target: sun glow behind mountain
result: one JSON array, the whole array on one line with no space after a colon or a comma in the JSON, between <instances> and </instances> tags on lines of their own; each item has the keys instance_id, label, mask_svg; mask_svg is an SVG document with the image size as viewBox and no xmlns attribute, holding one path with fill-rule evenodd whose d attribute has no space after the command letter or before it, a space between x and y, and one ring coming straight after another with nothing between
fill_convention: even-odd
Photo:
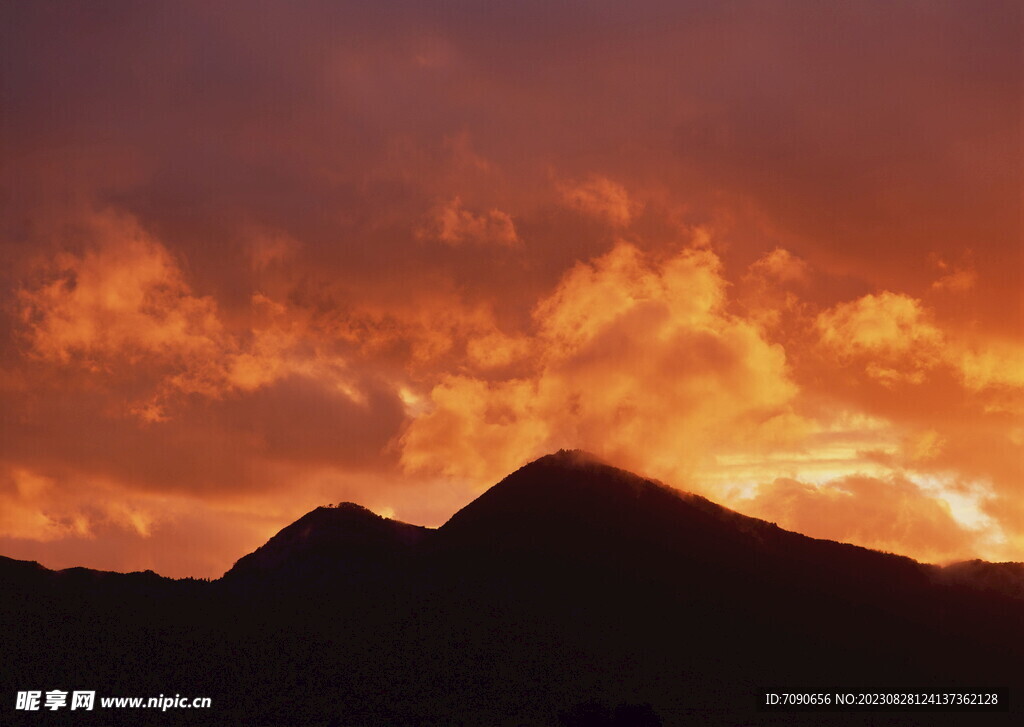
<instances>
[{"instance_id":1,"label":"sun glow behind mountain","mask_svg":"<svg viewBox=\"0 0 1024 727\"><path fill-rule=\"evenodd\" d=\"M169 575L219 575L239 556L318 503L353 500L406 521L434 526L504 474L547 451L577 447L789 529L938 561L973 557L1024 561L1024 345L1021 309L1021 9L1012 3L956 7L869 3L841 10L796 2L771 9L754 2L731 14L715 3L434 8L413 2L397 13L310 3L300 13L261 3L217 13L186 5L121 12L8 6L3 23L2 311L0 315L0 553L57 567L150 568Z\"/></svg>"}]
</instances>

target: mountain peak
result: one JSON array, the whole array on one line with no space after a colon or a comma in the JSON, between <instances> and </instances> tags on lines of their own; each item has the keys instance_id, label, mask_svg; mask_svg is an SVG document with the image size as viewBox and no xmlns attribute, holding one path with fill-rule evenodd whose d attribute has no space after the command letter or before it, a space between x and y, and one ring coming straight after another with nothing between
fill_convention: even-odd
<instances>
[{"instance_id":1,"label":"mountain peak","mask_svg":"<svg viewBox=\"0 0 1024 727\"><path fill-rule=\"evenodd\" d=\"M543 456L524 465L503 479L482 495L480 499L503 491L534 489L545 491L553 497L557 491L570 490L576 495L635 496L642 492L663 492L675 497L697 497L668 486L657 480L645 477L613 465L598 455L582 449L561 449L556 452Z\"/></svg>"},{"instance_id":2,"label":"mountain peak","mask_svg":"<svg viewBox=\"0 0 1024 727\"><path fill-rule=\"evenodd\" d=\"M841 572L851 580L900 580L917 582L925 577L921 566L910 559L873 552L853 545L817 540L780 529L777 525L738 513L701 497L618 468L583 450L562 450L521 467L454 515L438 532L440 545L451 550L470 554L487 568L511 556L546 561L558 554L574 569L600 563L628 570L643 562L662 562L683 577L705 577L708 572L746 572L751 562L772 563L798 583L804 570Z\"/></svg>"},{"instance_id":3,"label":"mountain peak","mask_svg":"<svg viewBox=\"0 0 1024 727\"><path fill-rule=\"evenodd\" d=\"M610 465L594 454L580 450L560 450L525 465L495 485L453 516L439 531L444 539L471 539L486 547L488 543L520 544L543 548L562 541L593 544L613 531L633 540L664 519L664 513L670 511L684 519L673 521L675 530L681 525L743 517L702 499Z\"/></svg>"},{"instance_id":4,"label":"mountain peak","mask_svg":"<svg viewBox=\"0 0 1024 727\"><path fill-rule=\"evenodd\" d=\"M240 559L224 576L227 581L250 577L278 576L292 580L304 574L316 578L329 573L351 573L393 558L418 543L429 529L382 517L355 503L344 502L334 506L319 506L284 528L258 549Z\"/></svg>"},{"instance_id":5,"label":"mountain peak","mask_svg":"<svg viewBox=\"0 0 1024 727\"><path fill-rule=\"evenodd\" d=\"M352 502L342 502L335 505L318 506L304 515L290 525L281 530L275 537L292 534L296 531L302 531L308 534L322 527L353 526L359 527L361 523L378 521L386 519L367 508ZM301 524L302 528L295 528Z\"/></svg>"},{"instance_id":6,"label":"mountain peak","mask_svg":"<svg viewBox=\"0 0 1024 727\"><path fill-rule=\"evenodd\" d=\"M529 464L546 463L555 463L567 466L578 466L590 464L597 464L609 466L607 462L594 453L581 449L559 449L558 451L548 455L542 456Z\"/></svg>"},{"instance_id":7,"label":"mountain peak","mask_svg":"<svg viewBox=\"0 0 1024 727\"><path fill-rule=\"evenodd\" d=\"M364 506L350 501L345 501L332 505L319 506L306 515L309 515L321 511L332 512L337 514L342 513L352 517L362 517L366 518L386 520L391 519L378 514Z\"/></svg>"}]
</instances>

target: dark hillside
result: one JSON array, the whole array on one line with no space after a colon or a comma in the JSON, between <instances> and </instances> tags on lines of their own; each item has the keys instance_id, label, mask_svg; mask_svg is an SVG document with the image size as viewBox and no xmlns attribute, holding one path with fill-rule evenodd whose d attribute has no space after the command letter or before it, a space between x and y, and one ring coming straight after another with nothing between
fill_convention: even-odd
<instances>
[{"instance_id":1,"label":"dark hillside","mask_svg":"<svg viewBox=\"0 0 1024 727\"><path fill-rule=\"evenodd\" d=\"M759 693L773 687L839 690L1011 687L1017 701L1024 682L1018 659L1024 651L1024 601L1013 597L1013 567L975 563L943 570L901 557L795 534L602 463L580 452L559 452L531 463L501 481L435 531L389 520L353 504L316 509L283 530L215 582L173 581L151 573L115 574L75 569L53 573L36 564L0 559L3 690L95 688L100 695L148 696L175 693L213 697L214 710L65 712L45 715L48 724L418 725L891 724L962 724L965 716L993 725L1016 714L760 714L754 709ZM26 724L42 724L43 715L9 712Z\"/></svg>"}]
</instances>

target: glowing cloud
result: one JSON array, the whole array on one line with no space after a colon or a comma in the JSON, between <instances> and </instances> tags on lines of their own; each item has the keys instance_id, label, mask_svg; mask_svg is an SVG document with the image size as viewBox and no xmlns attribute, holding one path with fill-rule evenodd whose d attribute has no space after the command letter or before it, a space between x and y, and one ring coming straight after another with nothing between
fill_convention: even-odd
<instances>
[{"instance_id":1,"label":"glowing cloud","mask_svg":"<svg viewBox=\"0 0 1024 727\"><path fill-rule=\"evenodd\" d=\"M501 210L493 209L485 213L475 213L464 208L460 197L456 196L449 202L437 208L434 212L429 226L419 232L422 237L433 237L448 245L457 246L466 244L479 245L493 245L513 247L520 243L512 218Z\"/></svg>"},{"instance_id":2,"label":"glowing cloud","mask_svg":"<svg viewBox=\"0 0 1024 727\"><path fill-rule=\"evenodd\" d=\"M223 333L213 300L192 295L170 253L132 219L108 213L90 219L94 244L83 255L60 254L45 271L46 278L38 288L21 290L22 314L35 355L67 363L72 359L96 366L100 358L123 355L135 359L148 355L175 357L206 355L220 347Z\"/></svg>"},{"instance_id":3,"label":"glowing cloud","mask_svg":"<svg viewBox=\"0 0 1024 727\"><path fill-rule=\"evenodd\" d=\"M812 536L852 542L879 550L901 553L909 552L926 561L939 562L961 558L973 549L976 535L957 521L946 502L927 493L904 475L891 475L883 479L859 475L852 475L818 485L781 477L768 484L762 484L751 499L741 503L742 509L752 515L776 522L783 527Z\"/></svg>"},{"instance_id":4,"label":"glowing cloud","mask_svg":"<svg viewBox=\"0 0 1024 727\"><path fill-rule=\"evenodd\" d=\"M604 177L595 176L583 182L573 185L563 185L562 190L562 197L565 203L583 213L599 218L616 227L627 227L640 208L639 204L632 200L624 187Z\"/></svg>"},{"instance_id":5,"label":"glowing cloud","mask_svg":"<svg viewBox=\"0 0 1024 727\"><path fill-rule=\"evenodd\" d=\"M466 375L447 376L430 394L431 408L413 420L402 439L402 461L409 470L436 470L485 482L537 455L572 442L624 463L686 476L716 449L756 438L763 430L779 436L778 424L789 416L788 405L798 390L787 374L784 351L764 340L757 327L725 312L725 284L717 257L707 249L687 248L660 263L649 260L633 245L621 243L590 264L579 264L565 275L553 293L535 306L534 363L530 372L513 378L483 381Z\"/></svg>"}]
</instances>

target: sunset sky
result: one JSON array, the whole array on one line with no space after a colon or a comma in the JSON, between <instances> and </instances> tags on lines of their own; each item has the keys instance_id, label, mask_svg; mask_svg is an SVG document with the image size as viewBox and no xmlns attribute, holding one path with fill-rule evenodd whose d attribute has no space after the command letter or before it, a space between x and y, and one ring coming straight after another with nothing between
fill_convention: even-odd
<instances>
[{"instance_id":1,"label":"sunset sky","mask_svg":"<svg viewBox=\"0 0 1024 727\"><path fill-rule=\"evenodd\" d=\"M3 2L0 28L0 554L59 568L71 566L215 577L296 517L320 504L351 500L407 522L435 526L514 468L559 448L584 448L616 464L793 530L940 562L956 559L1024 560L1024 221L1024 25L1016 0L805 2L326 2L61 2Z\"/></svg>"}]
</instances>

